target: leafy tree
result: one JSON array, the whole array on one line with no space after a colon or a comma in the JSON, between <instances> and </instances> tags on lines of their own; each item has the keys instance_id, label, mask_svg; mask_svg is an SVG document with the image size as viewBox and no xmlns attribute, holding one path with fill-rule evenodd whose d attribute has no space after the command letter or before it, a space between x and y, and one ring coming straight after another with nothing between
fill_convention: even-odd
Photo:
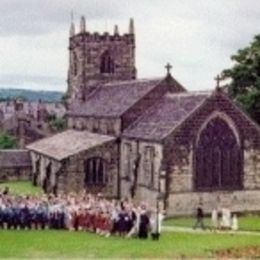
<instances>
[{"instance_id":1,"label":"leafy tree","mask_svg":"<svg viewBox=\"0 0 260 260\"><path fill-rule=\"evenodd\" d=\"M61 131L65 129L66 125L65 119L63 118L57 118L56 117L52 118L50 121L49 119L49 124L51 128L55 131Z\"/></svg>"},{"instance_id":2,"label":"leafy tree","mask_svg":"<svg viewBox=\"0 0 260 260\"><path fill-rule=\"evenodd\" d=\"M16 139L15 137L8 134L4 132L0 132L0 149L13 149L17 147Z\"/></svg>"},{"instance_id":3,"label":"leafy tree","mask_svg":"<svg viewBox=\"0 0 260 260\"><path fill-rule=\"evenodd\" d=\"M228 86L228 92L233 99L246 111L250 114L252 118L260 124L260 35L257 35L249 46L243 49L238 50L237 54L231 56L231 60L235 62L232 68L224 70L222 73L223 79L231 79L231 82Z\"/></svg>"}]
</instances>

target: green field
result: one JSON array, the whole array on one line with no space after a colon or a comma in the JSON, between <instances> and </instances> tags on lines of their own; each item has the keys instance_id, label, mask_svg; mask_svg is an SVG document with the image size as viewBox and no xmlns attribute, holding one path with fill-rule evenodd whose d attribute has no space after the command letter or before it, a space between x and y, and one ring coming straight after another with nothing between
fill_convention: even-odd
<instances>
[{"instance_id":1,"label":"green field","mask_svg":"<svg viewBox=\"0 0 260 260\"><path fill-rule=\"evenodd\" d=\"M239 252L238 255L260 257L260 233L247 235L237 234L203 232L197 233L173 232L163 232L159 242L150 240L145 241L141 241L137 239L128 239L117 237L104 238L92 233L82 232L58 231L44 230L46 231L30 230L0 230L0 259L10 258L37 259L43 258L52 259L50 258L59 259L67 258L71 259L80 258L135 258L155 258L192 257L209 257L220 256L215 253L230 251L232 249ZM12 193L21 194L41 194L41 189L33 186L28 182L10 182L0 184L0 191L7 185ZM239 222L240 230L245 230L260 231L260 219L258 215L239 216ZM165 220L164 226L192 227L194 223L194 218L190 217L184 217L180 218L173 218ZM210 219L206 217L205 221L206 225L210 225ZM253 255L251 250L254 245L257 249L253 248Z\"/></svg>"},{"instance_id":2,"label":"green field","mask_svg":"<svg viewBox=\"0 0 260 260\"><path fill-rule=\"evenodd\" d=\"M2 190L6 187L9 187L9 189L11 193L24 195L31 194L41 194L42 192L40 188L32 185L31 182L25 181L9 181L11 182L4 183L0 183L0 190Z\"/></svg>"},{"instance_id":3,"label":"green field","mask_svg":"<svg viewBox=\"0 0 260 260\"><path fill-rule=\"evenodd\" d=\"M112 258L121 257L125 258L154 257L152 258L166 257L170 258L184 256L203 256L207 257L214 256L216 251L231 248L243 247L247 246L260 245L260 236L235 235L223 234L205 234L167 233L163 233L159 242L150 240L142 241L135 239L127 239L115 237L104 238L97 235L84 232L54 231L5 231L0 231L0 258L14 257L25 258L64 258L66 257L75 259L83 257L94 258L108 257Z\"/></svg>"},{"instance_id":4,"label":"green field","mask_svg":"<svg viewBox=\"0 0 260 260\"><path fill-rule=\"evenodd\" d=\"M242 216L238 217L239 225L239 230L248 231L259 231L260 233L260 216L258 215L254 215L248 214L250 215ZM194 217L180 217L182 218L175 217L177 218L172 218L165 220L164 225L167 226L187 227L191 227L194 225L195 219ZM204 222L206 227L211 227L211 221L209 217L206 217Z\"/></svg>"}]
</instances>

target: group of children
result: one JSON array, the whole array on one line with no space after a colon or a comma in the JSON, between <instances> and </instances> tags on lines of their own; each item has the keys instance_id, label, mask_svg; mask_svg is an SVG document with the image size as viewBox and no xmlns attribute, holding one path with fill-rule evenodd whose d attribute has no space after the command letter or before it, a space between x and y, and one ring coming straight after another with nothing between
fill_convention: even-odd
<instances>
[{"instance_id":1,"label":"group of children","mask_svg":"<svg viewBox=\"0 0 260 260\"><path fill-rule=\"evenodd\" d=\"M113 234L126 237L138 237L142 239L147 239L150 232L153 238L157 238L161 228L161 223L163 218L163 214L143 203L136 205L130 201L126 200L120 201L105 199L100 193L96 196L91 194L76 194L60 195L56 197L51 195L29 196L19 196L12 194L8 191L0 192L0 228L13 229L53 229L82 230L93 232L107 237Z\"/></svg>"}]
</instances>

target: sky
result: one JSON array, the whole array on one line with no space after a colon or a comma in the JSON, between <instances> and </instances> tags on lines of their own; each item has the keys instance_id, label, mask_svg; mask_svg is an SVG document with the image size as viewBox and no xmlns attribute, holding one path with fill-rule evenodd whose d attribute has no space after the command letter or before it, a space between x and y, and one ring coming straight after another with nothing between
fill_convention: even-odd
<instances>
[{"instance_id":1,"label":"sky","mask_svg":"<svg viewBox=\"0 0 260 260\"><path fill-rule=\"evenodd\" d=\"M162 77L166 76L165 63L170 62L173 66L172 75L189 90L202 90L214 88L216 84L214 78L224 69L233 66L229 56L236 53L238 49L248 46L255 35L260 33L260 0L254 0L126 0L0 0L0 87L22 88L40 90L52 90L65 91L67 87L66 83L68 67L68 41L71 13L73 9L75 25L78 31L81 14L86 17L87 29L91 32L113 32L114 24L118 24L120 33L127 33L130 16L134 18L136 34L136 65L138 73L138 78L147 78Z\"/></svg>"}]
</instances>

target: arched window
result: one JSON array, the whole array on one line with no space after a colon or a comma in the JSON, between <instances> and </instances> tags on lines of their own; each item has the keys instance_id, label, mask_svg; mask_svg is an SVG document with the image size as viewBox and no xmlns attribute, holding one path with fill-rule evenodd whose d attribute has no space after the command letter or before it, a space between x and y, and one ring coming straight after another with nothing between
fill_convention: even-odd
<instances>
[{"instance_id":1,"label":"arched window","mask_svg":"<svg viewBox=\"0 0 260 260\"><path fill-rule=\"evenodd\" d=\"M148 184L150 187L154 187L154 160L155 154L154 147L150 146L146 146L144 150L143 166L144 172L144 182Z\"/></svg>"},{"instance_id":2,"label":"arched window","mask_svg":"<svg viewBox=\"0 0 260 260\"><path fill-rule=\"evenodd\" d=\"M102 73L106 73L113 74L114 72L114 62L109 52L110 51L106 51L102 54L101 58L100 71Z\"/></svg>"},{"instance_id":3,"label":"arched window","mask_svg":"<svg viewBox=\"0 0 260 260\"><path fill-rule=\"evenodd\" d=\"M215 117L209 121L200 133L199 138L196 144L195 155L195 188L198 190L233 190L242 188L243 156L242 150L234 132L225 120L219 117Z\"/></svg>"},{"instance_id":4,"label":"arched window","mask_svg":"<svg viewBox=\"0 0 260 260\"><path fill-rule=\"evenodd\" d=\"M85 162L85 185L88 186L99 186L101 185L102 186L106 184L105 166L105 162L102 158L98 157L94 157L89 159Z\"/></svg>"},{"instance_id":5,"label":"arched window","mask_svg":"<svg viewBox=\"0 0 260 260\"><path fill-rule=\"evenodd\" d=\"M123 161L124 165L124 175L127 179L131 180L132 172L132 166L131 162L132 154L132 149L131 144L127 143L126 142L123 146L124 151L124 155L125 157Z\"/></svg>"}]
</instances>

